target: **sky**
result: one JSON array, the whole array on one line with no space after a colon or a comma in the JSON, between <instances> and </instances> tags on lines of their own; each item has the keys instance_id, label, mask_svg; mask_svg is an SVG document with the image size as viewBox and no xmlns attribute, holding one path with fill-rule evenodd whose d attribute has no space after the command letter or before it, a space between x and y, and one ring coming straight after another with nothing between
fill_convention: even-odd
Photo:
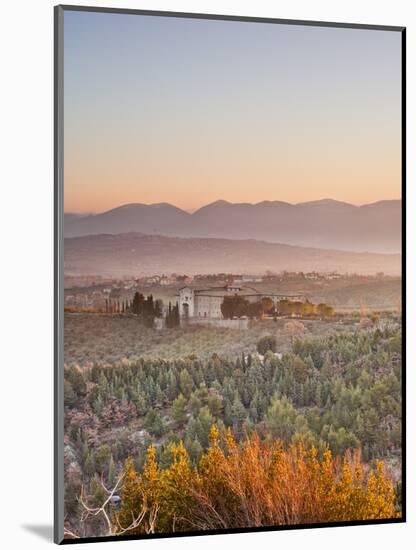
<instances>
[{"instance_id":1,"label":"sky","mask_svg":"<svg viewBox=\"0 0 416 550\"><path fill-rule=\"evenodd\" d=\"M401 197L401 36L399 32L210 20L66 11L64 17L64 184L66 212L100 212L128 203L170 203L184 209L191 210L220 199L236 202L259 202L265 200L279 200L295 203L326 198L361 204Z\"/></svg>"}]
</instances>

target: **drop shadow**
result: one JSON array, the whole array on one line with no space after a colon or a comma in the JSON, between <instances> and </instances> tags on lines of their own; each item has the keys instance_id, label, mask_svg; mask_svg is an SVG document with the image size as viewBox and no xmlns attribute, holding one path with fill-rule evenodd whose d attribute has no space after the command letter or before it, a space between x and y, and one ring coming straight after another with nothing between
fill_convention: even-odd
<instances>
[{"instance_id":1,"label":"drop shadow","mask_svg":"<svg viewBox=\"0 0 416 550\"><path fill-rule=\"evenodd\" d=\"M22 525L22 528L29 532L30 532L47 541L52 543L53 541L53 526L51 525L46 525L42 524L44 525Z\"/></svg>"}]
</instances>

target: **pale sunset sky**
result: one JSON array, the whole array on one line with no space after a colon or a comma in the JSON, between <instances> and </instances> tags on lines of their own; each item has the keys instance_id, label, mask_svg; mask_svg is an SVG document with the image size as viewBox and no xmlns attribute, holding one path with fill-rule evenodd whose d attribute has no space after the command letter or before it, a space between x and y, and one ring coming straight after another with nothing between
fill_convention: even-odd
<instances>
[{"instance_id":1,"label":"pale sunset sky","mask_svg":"<svg viewBox=\"0 0 416 550\"><path fill-rule=\"evenodd\" d=\"M189 211L221 198L233 202L259 202L265 200L280 200L293 203L328 198L359 204L401 197L401 36L399 32L189 19L133 15L66 11L64 17L64 183L66 212L100 212L131 202L150 203L167 202Z\"/></svg>"}]
</instances>

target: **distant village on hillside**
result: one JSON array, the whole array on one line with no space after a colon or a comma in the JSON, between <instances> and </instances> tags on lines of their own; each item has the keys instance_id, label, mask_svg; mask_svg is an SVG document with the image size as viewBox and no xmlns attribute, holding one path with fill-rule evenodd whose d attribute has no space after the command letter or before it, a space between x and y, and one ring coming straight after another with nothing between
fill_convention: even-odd
<instances>
[{"instance_id":1,"label":"distant village on hillside","mask_svg":"<svg viewBox=\"0 0 416 550\"><path fill-rule=\"evenodd\" d=\"M260 314L274 316L285 301L291 304L310 303L313 299L313 289L317 292L333 287L343 288L353 284L375 284L392 279L382 273L372 276L368 276L330 272L326 273L313 271L306 273L285 271L280 273L269 272L263 275L253 276L223 273L207 275L163 274L135 278L109 279L99 276L65 276L65 309L69 312L81 311L94 313L130 313L135 296L148 296L157 306L155 327L162 328L161 322L156 321L158 317L165 319L169 314L169 307L181 322L203 323L209 321L223 321L234 318L258 318ZM225 314L224 301L238 296L241 303L238 315ZM305 306L293 307L292 314L304 312Z\"/></svg>"}]
</instances>

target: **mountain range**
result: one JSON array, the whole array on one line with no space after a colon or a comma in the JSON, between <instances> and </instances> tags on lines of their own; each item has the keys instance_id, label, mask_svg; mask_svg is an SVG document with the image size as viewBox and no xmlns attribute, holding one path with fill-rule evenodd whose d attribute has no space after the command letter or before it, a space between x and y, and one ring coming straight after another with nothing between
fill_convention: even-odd
<instances>
[{"instance_id":1,"label":"mountain range","mask_svg":"<svg viewBox=\"0 0 416 550\"><path fill-rule=\"evenodd\" d=\"M401 200L381 201L361 206L356 206L351 204L330 199L293 204L279 201L265 201L254 204L246 203L232 203L220 200L205 206L191 213L167 203L149 204L127 204L102 213L85 215L65 214L65 237L105 234L118 234L135 232L172 237L231 239L245 240L252 239L273 243L281 243L299 246L360 252L399 253L401 249Z\"/></svg>"},{"instance_id":2,"label":"mountain range","mask_svg":"<svg viewBox=\"0 0 416 550\"><path fill-rule=\"evenodd\" d=\"M381 271L393 275L400 275L401 259L400 254L383 254L351 252L300 247L253 240L239 240L204 238L184 238L149 235L138 233L125 233L114 235L109 234L91 235L65 239L65 251L64 268L66 274L76 275L99 274L103 276L121 277L125 275L133 276L169 273L197 274L226 272L231 273L259 274L269 270L277 272L285 270L292 271L333 271L366 274L373 274Z\"/></svg>"}]
</instances>

